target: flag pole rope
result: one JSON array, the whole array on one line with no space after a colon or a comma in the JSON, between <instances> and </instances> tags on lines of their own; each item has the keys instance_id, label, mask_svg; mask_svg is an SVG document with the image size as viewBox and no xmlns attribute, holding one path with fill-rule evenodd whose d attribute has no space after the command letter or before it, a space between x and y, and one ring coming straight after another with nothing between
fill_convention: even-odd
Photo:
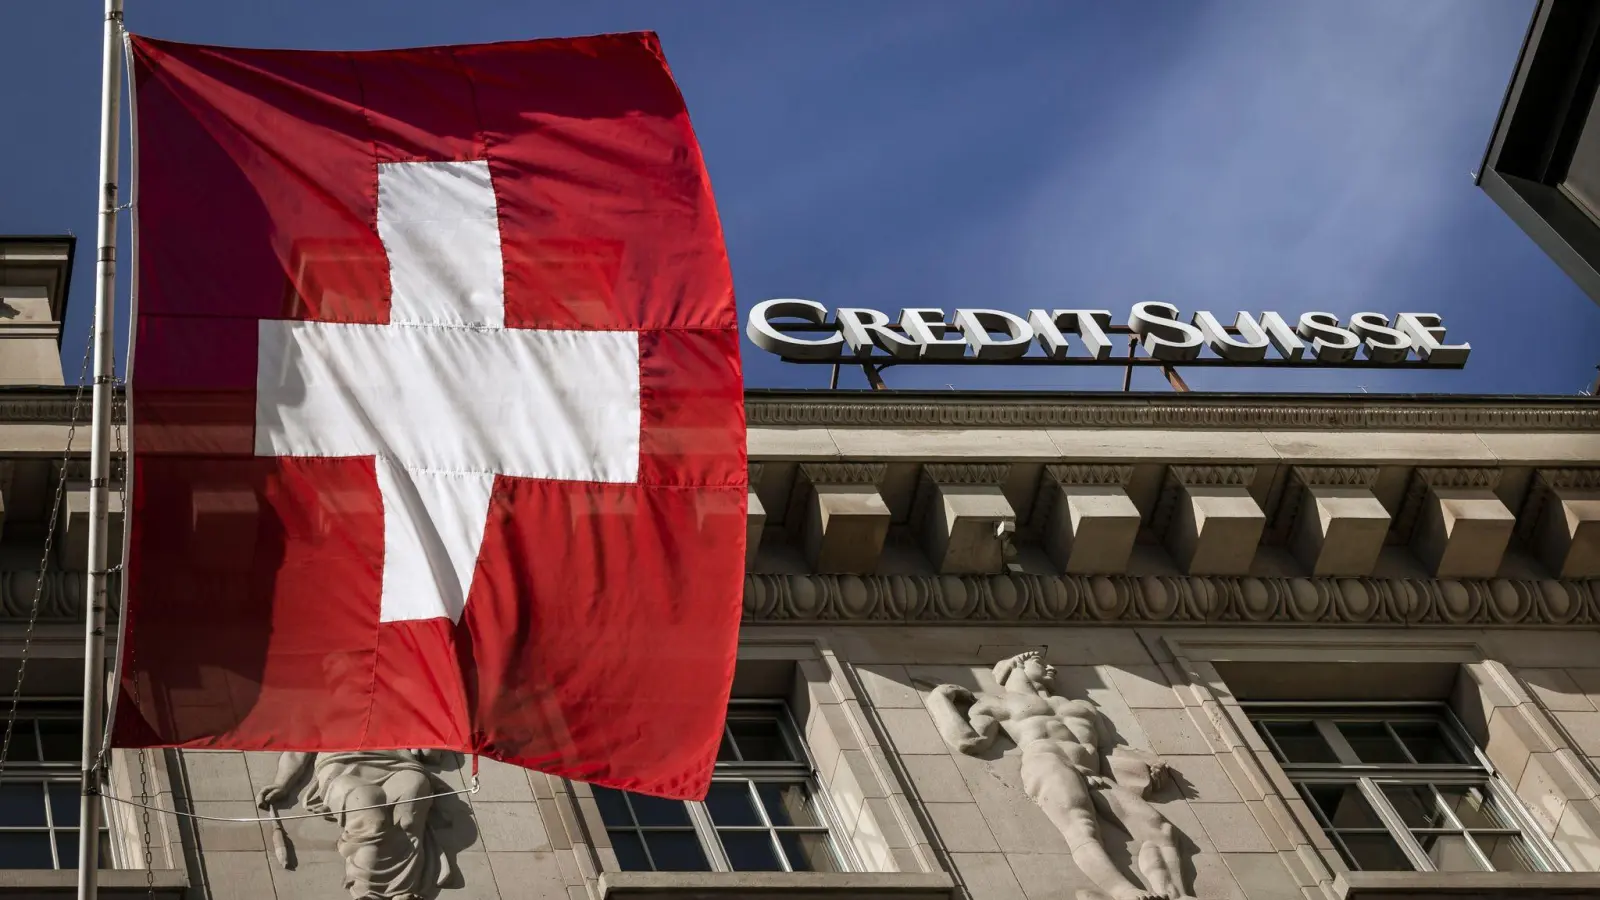
<instances>
[{"instance_id":1,"label":"flag pole rope","mask_svg":"<svg viewBox=\"0 0 1600 900\"><path fill-rule=\"evenodd\" d=\"M106 799L119 803L147 810L191 820L245 824L253 824L302 819L329 818L329 814L319 813L307 813L280 815L275 810L271 816L243 817L212 816L181 811L116 796L103 790L100 794ZM396 807L402 804L439 798L479 793L480 787L479 778L475 773L471 780L471 786L465 789L437 793L411 799L343 809L338 812L344 813Z\"/></svg>"}]
</instances>

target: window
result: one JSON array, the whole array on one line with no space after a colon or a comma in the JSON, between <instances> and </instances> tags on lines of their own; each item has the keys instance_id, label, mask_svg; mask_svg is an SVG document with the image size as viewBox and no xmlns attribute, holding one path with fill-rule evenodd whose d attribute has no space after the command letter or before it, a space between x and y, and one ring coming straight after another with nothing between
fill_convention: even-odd
<instances>
[{"instance_id":1,"label":"window","mask_svg":"<svg viewBox=\"0 0 1600 900\"><path fill-rule=\"evenodd\" d=\"M1447 709L1440 705L1314 706L1246 703L1247 714L1348 866L1355 871L1547 871L1557 868L1556 856L1528 821L1517 800L1467 738Z\"/></svg>"},{"instance_id":2,"label":"window","mask_svg":"<svg viewBox=\"0 0 1600 900\"><path fill-rule=\"evenodd\" d=\"M82 720L76 704L25 703L20 706L0 788L0 869L73 869L77 868ZM102 818L100 859L104 868L111 868L110 840Z\"/></svg>"},{"instance_id":3,"label":"window","mask_svg":"<svg viewBox=\"0 0 1600 900\"><path fill-rule=\"evenodd\" d=\"M704 803L671 801L600 787L592 790L622 870L665 871L846 871L842 852L830 833L831 810L816 787L813 768L783 705L734 703L730 708L710 790Z\"/></svg>"}]
</instances>

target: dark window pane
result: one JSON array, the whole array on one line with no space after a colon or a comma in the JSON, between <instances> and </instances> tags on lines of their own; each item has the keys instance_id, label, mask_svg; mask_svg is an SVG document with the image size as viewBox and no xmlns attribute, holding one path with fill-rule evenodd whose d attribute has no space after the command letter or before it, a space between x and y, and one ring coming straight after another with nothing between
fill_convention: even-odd
<instances>
[{"instance_id":1,"label":"dark window pane","mask_svg":"<svg viewBox=\"0 0 1600 900\"><path fill-rule=\"evenodd\" d=\"M744 760L749 761L794 761L794 757L783 738L778 721L774 719L730 719L728 727Z\"/></svg>"},{"instance_id":2,"label":"dark window pane","mask_svg":"<svg viewBox=\"0 0 1600 900\"><path fill-rule=\"evenodd\" d=\"M6 758L8 762L38 762L40 758L34 720L25 718L18 718L13 726L12 739ZM0 739L3 739L4 732L0 729Z\"/></svg>"},{"instance_id":3,"label":"dark window pane","mask_svg":"<svg viewBox=\"0 0 1600 900\"><path fill-rule=\"evenodd\" d=\"M1353 868L1365 871L1409 871L1415 869L1391 836L1385 833L1342 834L1338 835L1348 852L1346 860Z\"/></svg>"},{"instance_id":4,"label":"dark window pane","mask_svg":"<svg viewBox=\"0 0 1600 900\"><path fill-rule=\"evenodd\" d=\"M50 837L46 831L34 832L0 832L0 869L49 869L55 867L52 858ZM76 854L74 850L69 867L76 868Z\"/></svg>"},{"instance_id":5,"label":"dark window pane","mask_svg":"<svg viewBox=\"0 0 1600 900\"><path fill-rule=\"evenodd\" d=\"M1542 871L1545 867L1532 853L1529 847L1520 835L1510 834L1474 834L1473 837L1495 871Z\"/></svg>"},{"instance_id":6,"label":"dark window pane","mask_svg":"<svg viewBox=\"0 0 1600 900\"><path fill-rule=\"evenodd\" d=\"M718 831L732 868L736 871L782 871L782 865L775 850L770 833L764 830L756 832L740 832Z\"/></svg>"},{"instance_id":7,"label":"dark window pane","mask_svg":"<svg viewBox=\"0 0 1600 900\"><path fill-rule=\"evenodd\" d=\"M613 831L608 833L622 871L651 871L651 866L645 852L641 838L634 832Z\"/></svg>"},{"instance_id":8,"label":"dark window pane","mask_svg":"<svg viewBox=\"0 0 1600 900\"><path fill-rule=\"evenodd\" d=\"M691 832L645 832L644 837L657 870L662 871L710 871L710 866L695 834Z\"/></svg>"},{"instance_id":9,"label":"dark window pane","mask_svg":"<svg viewBox=\"0 0 1600 900\"><path fill-rule=\"evenodd\" d=\"M81 721L70 719L39 719L38 723L43 759L48 762L81 762L82 726Z\"/></svg>"},{"instance_id":10,"label":"dark window pane","mask_svg":"<svg viewBox=\"0 0 1600 900\"><path fill-rule=\"evenodd\" d=\"M805 783L786 783L764 782L757 784L757 789L772 824L779 826L820 826L822 822L815 800Z\"/></svg>"},{"instance_id":11,"label":"dark window pane","mask_svg":"<svg viewBox=\"0 0 1600 900\"><path fill-rule=\"evenodd\" d=\"M54 836L58 857L58 869L76 869L79 852L79 832L75 830L57 831ZM102 831L100 835L98 854L99 869L114 869L108 832Z\"/></svg>"},{"instance_id":12,"label":"dark window pane","mask_svg":"<svg viewBox=\"0 0 1600 900\"><path fill-rule=\"evenodd\" d=\"M37 782L14 782L12 783L0 783L0 826L15 827L46 826L44 784Z\"/></svg>"},{"instance_id":13,"label":"dark window pane","mask_svg":"<svg viewBox=\"0 0 1600 900\"><path fill-rule=\"evenodd\" d=\"M638 824L642 826L688 826L690 822L686 807L682 801L667 800L635 793L629 793L628 797Z\"/></svg>"},{"instance_id":14,"label":"dark window pane","mask_svg":"<svg viewBox=\"0 0 1600 900\"><path fill-rule=\"evenodd\" d=\"M1281 761L1291 763L1335 763L1339 760L1311 722L1265 722L1260 725L1271 737L1280 752Z\"/></svg>"},{"instance_id":15,"label":"dark window pane","mask_svg":"<svg viewBox=\"0 0 1600 900\"><path fill-rule=\"evenodd\" d=\"M81 788L78 784L62 782L52 782L47 786L51 810L52 821L55 827L76 827L79 823Z\"/></svg>"},{"instance_id":16,"label":"dark window pane","mask_svg":"<svg viewBox=\"0 0 1600 900\"><path fill-rule=\"evenodd\" d=\"M592 791L603 822L609 826L624 826L633 824L632 816L629 810L621 792L614 789L595 786Z\"/></svg>"},{"instance_id":17,"label":"dark window pane","mask_svg":"<svg viewBox=\"0 0 1600 900\"><path fill-rule=\"evenodd\" d=\"M1408 827L1417 828L1431 828L1454 827L1444 819L1431 785L1410 785L1386 784L1381 786L1383 793Z\"/></svg>"},{"instance_id":18,"label":"dark window pane","mask_svg":"<svg viewBox=\"0 0 1600 900\"><path fill-rule=\"evenodd\" d=\"M737 756L734 750L733 744L725 732L719 745L719 749L716 759L720 761L728 762L737 761Z\"/></svg>"},{"instance_id":19,"label":"dark window pane","mask_svg":"<svg viewBox=\"0 0 1600 900\"><path fill-rule=\"evenodd\" d=\"M748 783L743 781L733 782L714 782L711 786L705 801L706 807L714 823L720 826L754 826L762 824L754 803Z\"/></svg>"},{"instance_id":20,"label":"dark window pane","mask_svg":"<svg viewBox=\"0 0 1600 900\"><path fill-rule=\"evenodd\" d=\"M1516 827L1494 800L1486 787L1478 785L1439 785L1438 788L1445 802L1464 826L1469 829L1508 829Z\"/></svg>"},{"instance_id":21,"label":"dark window pane","mask_svg":"<svg viewBox=\"0 0 1600 900\"><path fill-rule=\"evenodd\" d=\"M1360 762L1373 764L1388 763L1410 763L1406 753L1390 734L1383 722L1342 722L1337 725L1340 732L1356 753Z\"/></svg>"},{"instance_id":22,"label":"dark window pane","mask_svg":"<svg viewBox=\"0 0 1600 900\"><path fill-rule=\"evenodd\" d=\"M1438 722L1395 722L1390 724L1419 764L1456 764L1465 762L1446 739L1443 729Z\"/></svg>"},{"instance_id":23,"label":"dark window pane","mask_svg":"<svg viewBox=\"0 0 1600 900\"><path fill-rule=\"evenodd\" d=\"M1302 789L1312 805L1318 808L1334 828L1382 828L1382 823L1358 788L1353 785L1303 785Z\"/></svg>"},{"instance_id":24,"label":"dark window pane","mask_svg":"<svg viewBox=\"0 0 1600 900\"><path fill-rule=\"evenodd\" d=\"M1434 868L1440 871L1484 871L1484 866L1477 857L1467 837L1458 833L1445 834L1414 834L1415 839L1432 861Z\"/></svg>"},{"instance_id":25,"label":"dark window pane","mask_svg":"<svg viewBox=\"0 0 1600 900\"><path fill-rule=\"evenodd\" d=\"M843 870L826 833L820 832L781 832L779 837L791 869L795 871L838 872Z\"/></svg>"}]
</instances>

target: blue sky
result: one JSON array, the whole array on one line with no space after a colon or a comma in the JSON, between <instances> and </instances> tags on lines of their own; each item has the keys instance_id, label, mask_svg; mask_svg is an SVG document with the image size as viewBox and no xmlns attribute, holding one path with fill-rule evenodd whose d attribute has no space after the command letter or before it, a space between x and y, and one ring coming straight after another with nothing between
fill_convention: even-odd
<instances>
[{"instance_id":1,"label":"blue sky","mask_svg":"<svg viewBox=\"0 0 1600 900\"><path fill-rule=\"evenodd\" d=\"M773 2L429 2L129 0L128 23L136 32L183 41L324 49L361 49L647 29L658 31L698 129L720 206L742 311L767 297L807 297L831 306L1105 307L1121 318L1134 302L1165 299L1188 311L1436 311L1475 352L1464 372L1205 370L1187 374L1195 389L1573 394L1589 383L1600 360L1600 311L1471 183L1522 38L1533 0L1340 0L1336 2L914 2L910 0ZM0 5L0 103L10 132L0 144L0 233L75 232L82 241L63 355L77 372L92 298L100 4L96 1ZM1116 389L1121 369L895 369L886 376L895 387ZM750 386L825 386L827 369L782 364L746 344L745 371ZM1166 388L1158 374L1141 370L1135 388ZM860 374L848 371L843 386L862 386Z\"/></svg>"}]
</instances>

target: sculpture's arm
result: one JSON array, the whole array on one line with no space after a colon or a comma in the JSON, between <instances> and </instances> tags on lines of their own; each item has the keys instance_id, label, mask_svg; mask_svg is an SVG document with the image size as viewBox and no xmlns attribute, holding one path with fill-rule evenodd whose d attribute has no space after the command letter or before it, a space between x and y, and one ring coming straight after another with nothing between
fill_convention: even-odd
<instances>
[{"instance_id":1,"label":"sculpture's arm","mask_svg":"<svg viewBox=\"0 0 1600 900\"><path fill-rule=\"evenodd\" d=\"M984 703L978 701L970 691L957 685L945 684L934 689L928 699L928 705L935 723L945 740L962 753L973 754L980 753L992 745L998 734L998 720Z\"/></svg>"},{"instance_id":2,"label":"sculpture's arm","mask_svg":"<svg viewBox=\"0 0 1600 900\"><path fill-rule=\"evenodd\" d=\"M257 801L259 807L265 809L287 798L289 793L289 789L313 758L314 754L299 752L284 752L280 756L274 782L258 792Z\"/></svg>"}]
</instances>

